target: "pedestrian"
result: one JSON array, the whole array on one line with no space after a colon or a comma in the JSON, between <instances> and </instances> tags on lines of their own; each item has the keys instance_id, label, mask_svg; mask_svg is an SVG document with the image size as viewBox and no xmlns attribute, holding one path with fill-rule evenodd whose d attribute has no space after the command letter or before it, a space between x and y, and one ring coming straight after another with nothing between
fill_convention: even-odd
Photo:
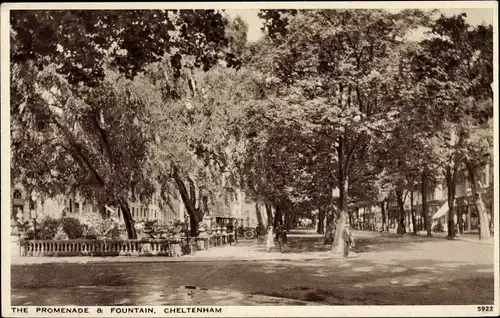
<instances>
[{"instance_id":1,"label":"pedestrian","mask_svg":"<svg viewBox=\"0 0 500 318\"><path fill-rule=\"evenodd\" d=\"M287 233L289 229L287 229L285 228L282 233L283 239L284 244L286 245L288 242L287 237Z\"/></svg>"},{"instance_id":2,"label":"pedestrian","mask_svg":"<svg viewBox=\"0 0 500 318\"><path fill-rule=\"evenodd\" d=\"M261 227L262 226L258 225L255 230L256 234L257 240L260 240L261 228Z\"/></svg>"},{"instance_id":3,"label":"pedestrian","mask_svg":"<svg viewBox=\"0 0 500 318\"><path fill-rule=\"evenodd\" d=\"M285 243L286 243L286 232L283 226L279 224L276 230L276 239L278 242L279 247L281 252L283 252L283 248Z\"/></svg>"},{"instance_id":4,"label":"pedestrian","mask_svg":"<svg viewBox=\"0 0 500 318\"><path fill-rule=\"evenodd\" d=\"M267 232L267 240L266 242L267 252L270 252L270 249L275 246L274 241L274 235L272 226L269 226Z\"/></svg>"},{"instance_id":5,"label":"pedestrian","mask_svg":"<svg viewBox=\"0 0 500 318\"><path fill-rule=\"evenodd\" d=\"M325 232L324 243L325 245L329 245L333 244L334 232L334 224L332 219L330 219L327 223L327 227Z\"/></svg>"},{"instance_id":6,"label":"pedestrian","mask_svg":"<svg viewBox=\"0 0 500 318\"><path fill-rule=\"evenodd\" d=\"M354 246L354 241L352 235L351 228L350 230L350 225L347 223L345 226L344 230L342 234L342 238L344 242L344 257L347 258L349 253L349 248Z\"/></svg>"}]
</instances>

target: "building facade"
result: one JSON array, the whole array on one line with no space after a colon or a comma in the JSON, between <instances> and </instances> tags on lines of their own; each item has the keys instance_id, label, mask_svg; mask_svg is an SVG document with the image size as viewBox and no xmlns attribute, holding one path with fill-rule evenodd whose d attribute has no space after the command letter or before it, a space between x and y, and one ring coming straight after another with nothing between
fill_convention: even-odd
<instances>
[{"instance_id":1,"label":"building facade","mask_svg":"<svg viewBox=\"0 0 500 318\"><path fill-rule=\"evenodd\" d=\"M456 213L455 224L460 223L462 226L462 231L477 231L479 225L478 216L472 196L471 185L469 180L467 171L463 168L457 174L455 193L455 209ZM432 228L436 227L439 222L445 231L446 230L448 221L448 209L447 188L445 183L440 183L428 191L427 198L428 211L432 219ZM480 182L481 186L478 190L482 195L491 220L493 220L493 174L492 165L485 165L476 172ZM415 191L413 205L416 221L417 230L424 230L424 223L422 213L422 196L419 191ZM404 202L405 216L405 224L408 226L413 226L410 215L411 205L410 194L407 194ZM389 216L397 216L399 213L399 208L396 200L389 200Z\"/></svg>"},{"instance_id":2,"label":"building facade","mask_svg":"<svg viewBox=\"0 0 500 318\"><path fill-rule=\"evenodd\" d=\"M248 198L243 192L238 190L232 200L227 201L222 198L217 198L208 214L204 216L205 222L208 226L217 225L234 225L254 228L258 225L267 225L267 215L265 211L265 206L254 201ZM179 215L183 214L186 221L189 217L185 212L185 207L180 200L179 208L180 210Z\"/></svg>"},{"instance_id":3,"label":"building facade","mask_svg":"<svg viewBox=\"0 0 500 318\"><path fill-rule=\"evenodd\" d=\"M26 221L34 219L40 219L44 217L58 218L75 216L85 214L99 213L99 205L79 197L73 194L63 195L59 195L51 198L47 198L37 194L33 191L28 191L23 185L18 183L11 188L11 224L14 225L18 221ZM155 194L149 204L144 204L139 201L129 202L132 217L136 222L145 221L158 220L167 222L181 219L180 213L182 205L178 200L169 205L165 203L164 208L160 208L159 195ZM109 207L105 207L101 214L105 217L115 216L120 220L123 220L122 214Z\"/></svg>"},{"instance_id":4,"label":"building facade","mask_svg":"<svg viewBox=\"0 0 500 318\"><path fill-rule=\"evenodd\" d=\"M23 185L18 183L11 188L11 202L12 206L11 213L11 220L20 220L39 219L45 217L60 218L66 216L91 213L98 213L98 208L96 204L80 198L76 195L60 195L50 198L42 196L33 191L28 191Z\"/></svg>"},{"instance_id":5,"label":"building facade","mask_svg":"<svg viewBox=\"0 0 500 318\"><path fill-rule=\"evenodd\" d=\"M132 217L136 222L145 221L151 221L156 220L164 222L175 221L181 219L179 208L180 203L177 199L169 204L160 205L160 197L158 193L153 195L150 203L146 204L139 201L129 202ZM120 216L121 219L121 213Z\"/></svg>"},{"instance_id":6,"label":"building facade","mask_svg":"<svg viewBox=\"0 0 500 318\"><path fill-rule=\"evenodd\" d=\"M22 184L16 184L11 189L11 196L12 200L11 225L13 226L19 221L26 221L30 222L34 219L40 220L45 217L58 218L98 213L104 217L114 217L123 222L123 217L119 210L108 206L101 206L72 194L58 196L51 198L45 198L25 189ZM205 217L208 223L222 225L231 224L246 227L255 227L260 224L265 226L267 222L267 216L264 205L248 199L242 191L237 191L235 198L228 203L221 198L217 199L213 207ZM132 217L135 222L159 220L164 222L185 221L190 222L184 204L179 196L167 202L160 202L160 194L155 194L149 203L141 203L140 201L128 202Z\"/></svg>"}]
</instances>

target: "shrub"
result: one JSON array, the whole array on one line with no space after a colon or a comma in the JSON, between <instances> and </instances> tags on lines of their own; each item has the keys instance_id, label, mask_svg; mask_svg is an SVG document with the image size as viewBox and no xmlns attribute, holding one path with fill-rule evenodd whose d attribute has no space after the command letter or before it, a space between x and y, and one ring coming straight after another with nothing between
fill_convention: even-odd
<instances>
[{"instance_id":1,"label":"shrub","mask_svg":"<svg viewBox=\"0 0 500 318\"><path fill-rule=\"evenodd\" d=\"M37 239L48 240L53 240L61 224L61 222L59 219L55 219L50 217L47 217L42 220L40 225L38 226L37 227Z\"/></svg>"},{"instance_id":2,"label":"shrub","mask_svg":"<svg viewBox=\"0 0 500 318\"><path fill-rule=\"evenodd\" d=\"M118 224L114 219L110 218L105 218L107 219L101 219L95 226L96 231L99 237L104 237L112 239L119 239L120 237L119 225Z\"/></svg>"},{"instance_id":3,"label":"shrub","mask_svg":"<svg viewBox=\"0 0 500 318\"><path fill-rule=\"evenodd\" d=\"M96 231L95 227L90 226L86 226L86 229L84 237L86 239L97 239L98 235L99 237L97 230Z\"/></svg>"},{"instance_id":4,"label":"shrub","mask_svg":"<svg viewBox=\"0 0 500 318\"><path fill-rule=\"evenodd\" d=\"M149 222L148 226L153 230L151 234L153 237L158 238L162 237L162 235L164 236L173 231L173 222L166 222L159 220L154 220L156 221Z\"/></svg>"},{"instance_id":5,"label":"shrub","mask_svg":"<svg viewBox=\"0 0 500 318\"><path fill-rule=\"evenodd\" d=\"M117 225L110 230L106 236L107 237L113 240L120 240L121 238L121 233L119 228L118 227Z\"/></svg>"},{"instance_id":6,"label":"shrub","mask_svg":"<svg viewBox=\"0 0 500 318\"><path fill-rule=\"evenodd\" d=\"M32 240L35 239L34 230L30 229L25 232L25 236L24 238L28 240Z\"/></svg>"},{"instance_id":7,"label":"shrub","mask_svg":"<svg viewBox=\"0 0 500 318\"><path fill-rule=\"evenodd\" d=\"M83 236L87 239L95 239L99 238L104 237L111 239L120 239L120 229L117 220L110 218L103 219L103 218L97 215L88 215L81 218L84 230Z\"/></svg>"},{"instance_id":8,"label":"shrub","mask_svg":"<svg viewBox=\"0 0 500 318\"><path fill-rule=\"evenodd\" d=\"M56 240L65 240L69 239L68 235L63 231L62 227L61 227L56 234L54 238Z\"/></svg>"},{"instance_id":9,"label":"shrub","mask_svg":"<svg viewBox=\"0 0 500 318\"><path fill-rule=\"evenodd\" d=\"M78 239L83 237L84 232L84 228L78 219L72 218L63 218L62 221L62 228L64 232L65 233L66 233L69 239Z\"/></svg>"}]
</instances>

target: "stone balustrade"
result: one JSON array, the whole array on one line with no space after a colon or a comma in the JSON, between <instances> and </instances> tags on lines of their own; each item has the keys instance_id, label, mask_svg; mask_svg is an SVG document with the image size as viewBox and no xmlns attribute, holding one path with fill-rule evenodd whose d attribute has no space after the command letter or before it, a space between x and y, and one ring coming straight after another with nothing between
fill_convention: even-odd
<instances>
[{"instance_id":1,"label":"stone balustrade","mask_svg":"<svg viewBox=\"0 0 500 318\"><path fill-rule=\"evenodd\" d=\"M206 237L174 239L121 240L89 240L85 239L69 240L19 240L20 256L167 256L176 257L193 253L197 250L201 250L233 243L232 242L233 233L225 235L220 234L204 235Z\"/></svg>"}]
</instances>

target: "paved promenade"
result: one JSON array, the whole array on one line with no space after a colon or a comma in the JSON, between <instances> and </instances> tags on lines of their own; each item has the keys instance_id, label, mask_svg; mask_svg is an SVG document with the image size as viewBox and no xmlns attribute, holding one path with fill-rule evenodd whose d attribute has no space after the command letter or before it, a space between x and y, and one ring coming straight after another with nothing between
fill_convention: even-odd
<instances>
[{"instance_id":1,"label":"paved promenade","mask_svg":"<svg viewBox=\"0 0 500 318\"><path fill-rule=\"evenodd\" d=\"M12 257L11 265L20 265L54 263L124 263L137 262L141 263L160 262L200 262L241 260L255 261L276 260L292 261L299 260L344 259L330 252L331 246L323 244L322 236L317 234L310 230L295 230L289 236L289 243L281 253L277 247L273 249L268 254L264 239L256 240L241 240L236 244L219 247L213 247L207 250L199 251L191 255L176 257L153 256L149 257L120 256L114 257L92 257L88 256L74 257ZM401 242L420 242L435 241L450 242L442 232L427 238L424 231L417 236L407 234L401 237L393 233L379 233L364 231L353 231L355 238L364 242L368 238L375 238L380 241L389 240L395 240ZM456 238L452 241L470 242L485 245L493 245L493 239L482 241L475 235L468 234ZM359 255L356 250L350 254L350 258L369 257L369 255ZM369 251L362 247L365 252Z\"/></svg>"},{"instance_id":2,"label":"paved promenade","mask_svg":"<svg viewBox=\"0 0 500 318\"><path fill-rule=\"evenodd\" d=\"M449 240L439 237L411 236L398 237L397 235L355 231L357 256L346 259L335 257L329 251L330 246L323 246L321 237L310 232L289 235L290 244L283 254L278 251L266 252L264 242L241 242L236 245L202 251L190 256L175 258L147 257L81 258L23 258L11 267L12 301L14 305L182 305L199 304L212 305L285 304L378 305L423 305L488 304L493 302L493 286L494 258L493 245L463 240ZM463 293L465 285L470 292Z\"/></svg>"}]
</instances>

